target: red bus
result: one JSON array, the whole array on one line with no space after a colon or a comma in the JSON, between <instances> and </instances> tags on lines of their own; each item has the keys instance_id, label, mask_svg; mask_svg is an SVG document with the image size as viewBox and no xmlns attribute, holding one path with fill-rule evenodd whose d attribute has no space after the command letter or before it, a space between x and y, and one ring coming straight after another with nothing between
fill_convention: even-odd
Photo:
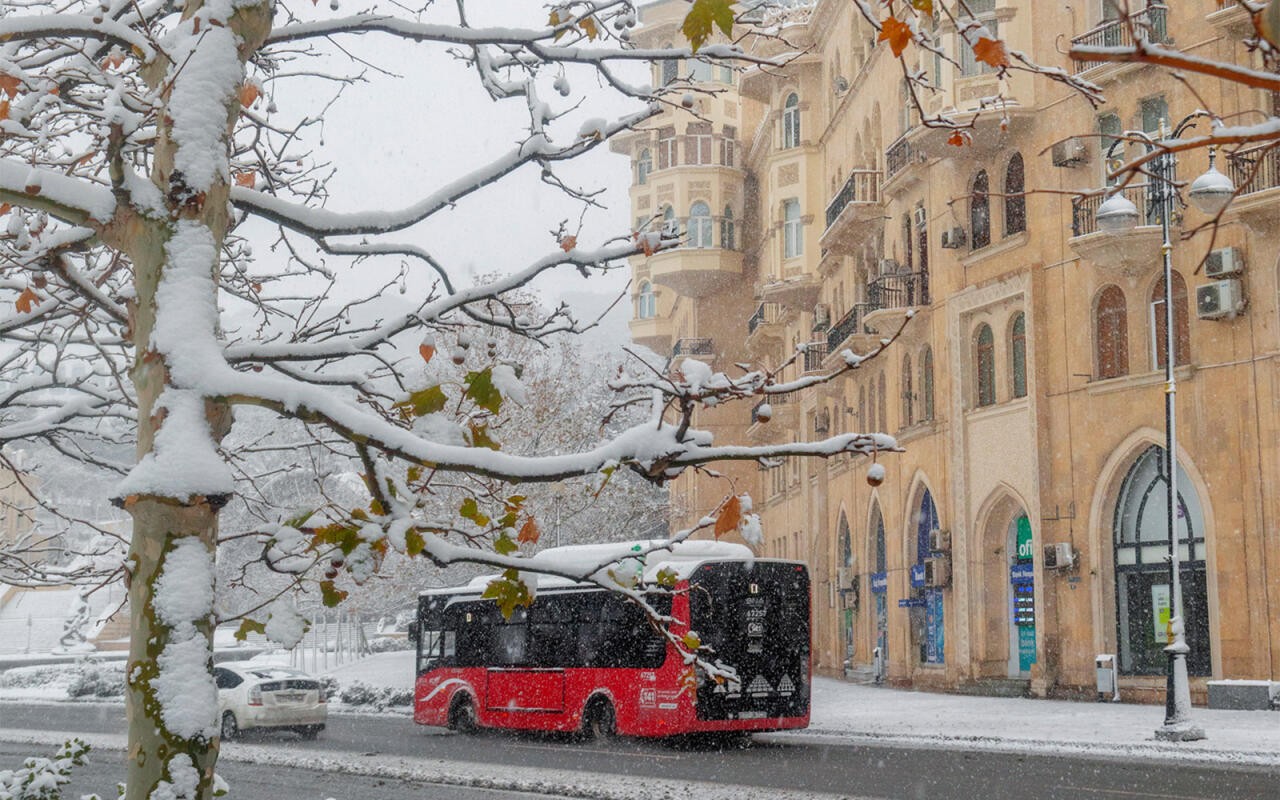
<instances>
[{"instance_id":1,"label":"red bus","mask_svg":"<svg viewBox=\"0 0 1280 800\"><path fill-rule=\"evenodd\" d=\"M756 732L807 727L809 720L810 679L810 588L807 568L800 562L755 558L746 547L724 543L685 542L668 552L650 554L640 568L649 582L665 567L678 577L674 594L650 594L650 603L676 620L671 629L679 636L692 629L717 660L734 669L739 680L718 682L685 664L676 647L652 627L641 608L620 595L593 586L543 576L538 582L534 603L505 620L494 602L480 597L490 578L479 578L462 588L424 591L419 598L414 716L416 723L470 732L476 727L574 733L598 737L614 735L658 737L695 733ZM579 551L617 552L587 545Z\"/></svg>"}]
</instances>

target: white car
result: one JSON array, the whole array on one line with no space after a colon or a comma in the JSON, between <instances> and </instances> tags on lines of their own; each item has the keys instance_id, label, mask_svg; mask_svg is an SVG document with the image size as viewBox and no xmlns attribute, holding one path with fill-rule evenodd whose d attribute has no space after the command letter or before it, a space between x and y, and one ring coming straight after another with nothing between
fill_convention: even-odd
<instances>
[{"instance_id":1,"label":"white car","mask_svg":"<svg viewBox=\"0 0 1280 800\"><path fill-rule=\"evenodd\" d=\"M237 738L241 731L257 728L293 729L307 739L313 739L325 728L327 716L327 702L321 682L314 677L290 667L250 662L230 662L214 665L214 675L217 688L221 726L221 737L224 741Z\"/></svg>"}]
</instances>

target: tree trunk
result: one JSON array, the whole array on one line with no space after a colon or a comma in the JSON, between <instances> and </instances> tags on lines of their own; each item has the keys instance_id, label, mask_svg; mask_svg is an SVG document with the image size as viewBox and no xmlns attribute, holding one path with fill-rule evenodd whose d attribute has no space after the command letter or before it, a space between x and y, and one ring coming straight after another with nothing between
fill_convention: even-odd
<instances>
[{"instance_id":1,"label":"tree trunk","mask_svg":"<svg viewBox=\"0 0 1280 800\"><path fill-rule=\"evenodd\" d=\"M133 534L127 561L131 644L127 677L128 763L126 800L207 800L213 796L218 748L216 691L212 679L213 589L218 510L225 498L201 495L173 497L149 488L122 499L133 518ZM192 386L178 386L154 338L157 316L166 313L157 303L157 292L170 268L166 247L181 225L205 228L219 254L228 224L230 138L240 112L237 84L197 93L199 99L223 104L227 126L220 153L202 153L219 163L212 183L192 191L174 165L181 148L193 145L174 140L174 109L163 112L151 179L166 197L169 219L154 219L135 212L119 213L106 237L115 239L134 265L135 300L130 309L135 356L131 376L138 400L138 461L152 454L167 412L156 412L158 399L167 391L190 392ZM212 22L233 32L241 77L246 60L260 48L271 26L271 4L265 1L238 7L229 18ZM171 64L158 59L143 72L154 89L163 86L166 103L176 96L187 63ZM231 417L228 405L213 398L203 398L203 410L215 445L228 432ZM193 0L184 6L184 21L203 11L203 0ZM217 337L217 330L193 331L194 336ZM204 301L216 308L216 289ZM193 48L213 46L193 37ZM208 264L217 285L218 263Z\"/></svg>"}]
</instances>

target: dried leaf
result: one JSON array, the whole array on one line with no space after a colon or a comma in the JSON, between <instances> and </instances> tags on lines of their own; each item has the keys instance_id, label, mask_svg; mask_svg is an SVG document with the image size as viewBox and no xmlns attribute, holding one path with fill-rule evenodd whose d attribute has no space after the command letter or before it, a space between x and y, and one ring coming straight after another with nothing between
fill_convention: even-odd
<instances>
[{"instance_id":1,"label":"dried leaf","mask_svg":"<svg viewBox=\"0 0 1280 800\"><path fill-rule=\"evenodd\" d=\"M8 214L12 207L9 203L0 203L0 215Z\"/></svg>"},{"instance_id":2,"label":"dried leaf","mask_svg":"<svg viewBox=\"0 0 1280 800\"><path fill-rule=\"evenodd\" d=\"M911 6L918 11L927 16L933 16L933 4L932 0L911 0Z\"/></svg>"},{"instance_id":3,"label":"dried leaf","mask_svg":"<svg viewBox=\"0 0 1280 800\"><path fill-rule=\"evenodd\" d=\"M690 651L695 651L699 649L701 645L701 640L697 633L689 630L681 639L683 645Z\"/></svg>"},{"instance_id":4,"label":"dried leaf","mask_svg":"<svg viewBox=\"0 0 1280 800\"><path fill-rule=\"evenodd\" d=\"M266 631L263 623L250 619L243 619L239 628L234 635L235 640L242 642L246 640L249 633L256 633L265 635Z\"/></svg>"},{"instance_id":5,"label":"dried leaf","mask_svg":"<svg viewBox=\"0 0 1280 800\"><path fill-rule=\"evenodd\" d=\"M517 535L517 541L520 543L537 543L540 537L540 531L532 515L526 518Z\"/></svg>"},{"instance_id":6,"label":"dried leaf","mask_svg":"<svg viewBox=\"0 0 1280 800\"><path fill-rule=\"evenodd\" d=\"M1010 62L1007 50L1003 41L981 37L973 47L976 60L997 69L1010 67Z\"/></svg>"},{"instance_id":7,"label":"dried leaf","mask_svg":"<svg viewBox=\"0 0 1280 800\"><path fill-rule=\"evenodd\" d=\"M247 108L253 105L261 96L261 92L258 86L254 83L250 81L246 81L241 87L239 91L239 100L242 106Z\"/></svg>"},{"instance_id":8,"label":"dried leaf","mask_svg":"<svg viewBox=\"0 0 1280 800\"><path fill-rule=\"evenodd\" d=\"M563 238L560 242L560 246L563 251L567 253L577 246L576 237L571 235Z\"/></svg>"},{"instance_id":9,"label":"dried leaf","mask_svg":"<svg viewBox=\"0 0 1280 800\"><path fill-rule=\"evenodd\" d=\"M894 17L890 16L883 21L881 30L876 41L887 41L893 54L896 58L901 56L912 37L910 26Z\"/></svg>"},{"instance_id":10,"label":"dried leaf","mask_svg":"<svg viewBox=\"0 0 1280 800\"><path fill-rule=\"evenodd\" d=\"M256 181L256 174L252 171L246 172L237 172L234 179L236 185L246 188L254 188Z\"/></svg>"},{"instance_id":11,"label":"dried leaf","mask_svg":"<svg viewBox=\"0 0 1280 800\"><path fill-rule=\"evenodd\" d=\"M593 17L588 17L579 22L579 27L587 36L589 40L593 40L597 38L599 34L597 24Z\"/></svg>"},{"instance_id":12,"label":"dried leaf","mask_svg":"<svg viewBox=\"0 0 1280 800\"><path fill-rule=\"evenodd\" d=\"M737 530L741 524L742 518L741 503L737 495L733 495L722 506L714 527L714 536L718 539L726 534Z\"/></svg>"},{"instance_id":13,"label":"dried leaf","mask_svg":"<svg viewBox=\"0 0 1280 800\"><path fill-rule=\"evenodd\" d=\"M10 98L14 98L18 93L21 83L20 79L0 72L0 89Z\"/></svg>"},{"instance_id":14,"label":"dried leaf","mask_svg":"<svg viewBox=\"0 0 1280 800\"><path fill-rule=\"evenodd\" d=\"M969 137L966 132L959 130L955 130L947 140L947 144L958 147L962 147L969 143Z\"/></svg>"},{"instance_id":15,"label":"dried leaf","mask_svg":"<svg viewBox=\"0 0 1280 800\"><path fill-rule=\"evenodd\" d=\"M692 51L696 53L711 36L715 28L719 28L726 37L731 37L734 17L732 0L694 0L690 10L682 23L681 30L690 43Z\"/></svg>"},{"instance_id":16,"label":"dried leaf","mask_svg":"<svg viewBox=\"0 0 1280 800\"><path fill-rule=\"evenodd\" d=\"M348 592L342 590L338 590L332 580L320 581L323 604L327 607L334 607L338 605L348 596Z\"/></svg>"},{"instance_id":17,"label":"dried leaf","mask_svg":"<svg viewBox=\"0 0 1280 800\"><path fill-rule=\"evenodd\" d=\"M16 309L21 313L26 314L31 312L35 303L39 301L39 296L28 286L19 296L15 303Z\"/></svg>"}]
</instances>

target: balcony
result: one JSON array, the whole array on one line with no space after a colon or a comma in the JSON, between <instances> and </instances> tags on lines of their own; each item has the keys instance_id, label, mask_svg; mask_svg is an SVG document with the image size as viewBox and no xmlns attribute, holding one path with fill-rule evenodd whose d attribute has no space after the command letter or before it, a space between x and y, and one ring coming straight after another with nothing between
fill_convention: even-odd
<instances>
[{"instance_id":1,"label":"balcony","mask_svg":"<svg viewBox=\"0 0 1280 800\"><path fill-rule=\"evenodd\" d=\"M668 351L672 345L672 324L670 318L656 317L634 318L629 321L629 329L632 340L637 344L648 348L656 353L662 353Z\"/></svg>"},{"instance_id":2,"label":"balcony","mask_svg":"<svg viewBox=\"0 0 1280 800\"><path fill-rule=\"evenodd\" d=\"M767 302L777 305L784 309L798 311L811 310L817 301L821 291L821 281L816 274L798 268L791 270L780 280L773 280L758 287L758 295Z\"/></svg>"},{"instance_id":3,"label":"balcony","mask_svg":"<svg viewBox=\"0 0 1280 800\"><path fill-rule=\"evenodd\" d=\"M1114 234L1098 230L1096 218L1097 210L1105 198L1100 196L1073 199L1072 236L1067 243L1078 255L1103 269L1128 277L1135 277L1155 268L1160 262L1163 239L1158 211L1154 205L1149 204L1146 187L1139 186L1122 189L1124 196L1135 204L1144 223L1127 232Z\"/></svg>"},{"instance_id":4,"label":"balcony","mask_svg":"<svg viewBox=\"0 0 1280 800\"><path fill-rule=\"evenodd\" d=\"M863 320L872 307L870 303L855 303L847 312L828 329L826 334L828 366L834 366L838 361L837 355L844 349L849 349L859 354L866 353L875 346L878 336L866 333L863 327Z\"/></svg>"},{"instance_id":5,"label":"balcony","mask_svg":"<svg viewBox=\"0 0 1280 800\"><path fill-rule=\"evenodd\" d=\"M1131 28L1145 29L1150 42L1160 44L1170 43L1167 24L1167 6L1152 4L1144 10L1134 13L1127 18L1108 20L1089 31L1071 39L1071 48L1074 52L1076 47L1098 48L1130 47L1134 44ZM1082 60L1073 56L1073 70L1075 74L1091 72L1090 78L1096 81L1113 79L1122 73L1139 65L1124 63L1103 62Z\"/></svg>"},{"instance_id":6,"label":"balcony","mask_svg":"<svg viewBox=\"0 0 1280 800\"><path fill-rule=\"evenodd\" d=\"M705 337L685 337L677 340L672 349L672 357L694 357L709 358L715 355L713 338Z\"/></svg>"},{"instance_id":7,"label":"balcony","mask_svg":"<svg viewBox=\"0 0 1280 800\"><path fill-rule=\"evenodd\" d=\"M828 354L828 344L824 341L808 343L801 358L803 370L806 373L818 372L823 370L823 364Z\"/></svg>"},{"instance_id":8,"label":"balcony","mask_svg":"<svg viewBox=\"0 0 1280 800\"><path fill-rule=\"evenodd\" d=\"M1229 206L1228 213L1236 213L1254 232L1271 232L1280 221L1280 152L1266 145L1236 152L1228 159L1228 175L1239 189L1236 197Z\"/></svg>"},{"instance_id":9,"label":"balcony","mask_svg":"<svg viewBox=\"0 0 1280 800\"><path fill-rule=\"evenodd\" d=\"M769 357L774 361L780 360L785 339L784 327L781 323L782 309L777 303L765 302L760 304L747 323L747 336L746 343L748 351L755 358Z\"/></svg>"},{"instance_id":10,"label":"balcony","mask_svg":"<svg viewBox=\"0 0 1280 800\"><path fill-rule=\"evenodd\" d=\"M868 309L862 318L865 328L887 336L895 332L905 319L909 310L930 305L929 273L918 272L883 274L870 282L867 287Z\"/></svg>"},{"instance_id":11,"label":"balcony","mask_svg":"<svg viewBox=\"0 0 1280 800\"><path fill-rule=\"evenodd\" d=\"M828 205L826 211L826 227L819 240L822 249L840 254L851 254L858 246L883 225L884 215L881 197L881 173L877 170L855 169L850 174L843 186Z\"/></svg>"},{"instance_id":12,"label":"balcony","mask_svg":"<svg viewBox=\"0 0 1280 800\"><path fill-rule=\"evenodd\" d=\"M680 247L655 253L646 260L652 280L657 284L669 287L685 297L702 297L727 287L742 274L743 257L740 251L717 248Z\"/></svg>"},{"instance_id":13,"label":"balcony","mask_svg":"<svg viewBox=\"0 0 1280 800\"><path fill-rule=\"evenodd\" d=\"M913 176L918 176L918 171L911 168L925 162L926 156L914 146L908 135L904 135L890 145L885 154L885 171L883 183L883 190L888 191L891 185L914 182Z\"/></svg>"}]
</instances>

